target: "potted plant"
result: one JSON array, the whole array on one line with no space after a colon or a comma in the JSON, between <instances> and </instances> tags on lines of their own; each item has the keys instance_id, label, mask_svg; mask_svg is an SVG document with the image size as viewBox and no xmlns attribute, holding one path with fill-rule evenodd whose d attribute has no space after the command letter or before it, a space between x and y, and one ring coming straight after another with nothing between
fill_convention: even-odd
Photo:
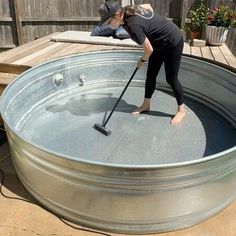
<instances>
[{"instance_id":1,"label":"potted plant","mask_svg":"<svg viewBox=\"0 0 236 236\"><path fill-rule=\"evenodd\" d=\"M236 15L234 11L227 6L221 5L220 6L216 8L211 10L209 8L208 13L208 23L206 27L206 40L208 44L213 45L221 45L226 39L229 27L231 26L235 26L236 22Z\"/></svg>"},{"instance_id":2,"label":"potted plant","mask_svg":"<svg viewBox=\"0 0 236 236\"><path fill-rule=\"evenodd\" d=\"M204 2L204 0L201 0L197 2L197 4L195 10L190 10L188 16L188 17L190 20L190 26L191 38L192 40L195 38L201 38L202 32L203 27L206 25L207 21L207 17L208 9Z\"/></svg>"}]
</instances>

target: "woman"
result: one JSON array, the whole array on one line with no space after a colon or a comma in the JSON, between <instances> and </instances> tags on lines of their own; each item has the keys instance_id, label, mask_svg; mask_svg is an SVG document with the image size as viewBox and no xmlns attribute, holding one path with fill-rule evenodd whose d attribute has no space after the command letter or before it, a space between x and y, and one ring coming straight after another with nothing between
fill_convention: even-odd
<instances>
[{"instance_id":1,"label":"woman","mask_svg":"<svg viewBox=\"0 0 236 236\"><path fill-rule=\"evenodd\" d=\"M138 60L137 67L139 68L143 67L144 63L148 61L148 67L145 86L145 94L143 104L135 111L132 114L136 115L142 112L150 110L150 106L151 98L155 90L156 84L156 78L163 62L165 66L166 80L172 88L177 101L178 107L176 114L171 121L171 124L176 124L180 123L186 114L183 102L183 90L178 78L178 74L183 47L183 39L179 28L173 23L160 16L155 14L151 11L140 6L129 6L123 7L119 6L117 2L112 2L108 1L100 6L99 11L103 24L108 24L117 29L121 24L128 33L129 33L131 38L137 43L143 47L144 51L143 56Z\"/></svg>"}]
</instances>

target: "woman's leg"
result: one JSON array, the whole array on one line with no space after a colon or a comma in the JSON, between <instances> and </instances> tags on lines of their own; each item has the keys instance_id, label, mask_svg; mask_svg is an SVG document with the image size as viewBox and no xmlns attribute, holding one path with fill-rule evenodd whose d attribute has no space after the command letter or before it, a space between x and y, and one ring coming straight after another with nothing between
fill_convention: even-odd
<instances>
[{"instance_id":1,"label":"woman's leg","mask_svg":"<svg viewBox=\"0 0 236 236\"><path fill-rule=\"evenodd\" d=\"M148 111L150 110L150 106L151 98L156 88L156 78L162 65L164 61L164 54L159 52L154 51L151 55L149 59L147 73L145 87L145 94L143 103L138 109L131 113L134 115L137 115L141 113L141 112Z\"/></svg>"},{"instance_id":2,"label":"woman's leg","mask_svg":"<svg viewBox=\"0 0 236 236\"><path fill-rule=\"evenodd\" d=\"M178 79L178 75L180 64L183 47L183 42L181 39L181 42L175 47L170 49L168 52L164 62L165 64L166 79L172 88L178 105L178 109L175 116L174 117L171 121L172 124L176 124L180 123L186 114L184 107L183 100L183 89Z\"/></svg>"}]
</instances>

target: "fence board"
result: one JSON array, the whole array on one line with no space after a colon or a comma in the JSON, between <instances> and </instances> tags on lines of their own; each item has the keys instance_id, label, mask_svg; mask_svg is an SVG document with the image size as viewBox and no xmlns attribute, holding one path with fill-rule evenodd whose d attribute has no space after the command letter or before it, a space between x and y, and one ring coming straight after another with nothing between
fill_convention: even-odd
<instances>
[{"instance_id":1,"label":"fence board","mask_svg":"<svg viewBox=\"0 0 236 236\"><path fill-rule=\"evenodd\" d=\"M21 10L20 1L18 0L13 0L14 16L16 24L16 29L18 41L19 46L20 45L24 43L23 36L23 30L21 22Z\"/></svg>"},{"instance_id":2,"label":"fence board","mask_svg":"<svg viewBox=\"0 0 236 236\"><path fill-rule=\"evenodd\" d=\"M10 15L10 11L9 0L1 0L0 5L0 16L4 16L9 17Z\"/></svg>"}]
</instances>

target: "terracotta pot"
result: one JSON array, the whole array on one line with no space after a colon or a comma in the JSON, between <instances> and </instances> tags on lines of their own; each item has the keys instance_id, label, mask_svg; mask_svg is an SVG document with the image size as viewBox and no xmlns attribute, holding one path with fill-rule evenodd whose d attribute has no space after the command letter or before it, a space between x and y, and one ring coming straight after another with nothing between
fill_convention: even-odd
<instances>
[{"instance_id":1,"label":"terracotta pot","mask_svg":"<svg viewBox=\"0 0 236 236\"><path fill-rule=\"evenodd\" d=\"M198 31L191 31L191 40L196 39L200 39L201 37L201 33Z\"/></svg>"}]
</instances>

